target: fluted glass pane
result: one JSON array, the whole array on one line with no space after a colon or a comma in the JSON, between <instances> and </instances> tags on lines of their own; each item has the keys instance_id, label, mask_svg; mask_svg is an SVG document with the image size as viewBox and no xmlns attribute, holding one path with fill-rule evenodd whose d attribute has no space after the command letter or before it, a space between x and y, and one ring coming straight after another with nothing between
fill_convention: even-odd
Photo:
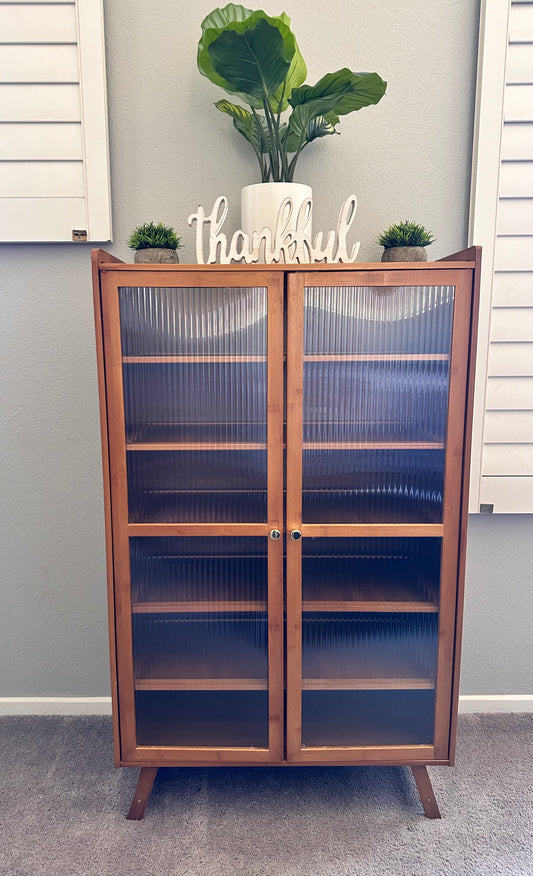
<instances>
[{"instance_id":1,"label":"fluted glass pane","mask_svg":"<svg viewBox=\"0 0 533 876\"><path fill-rule=\"evenodd\" d=\"M372 610L436 612L438 608L441 552L441 538L305 538L302 542L302 597L304 610L364 610Z\"/></svg>"},{"instance_id":2,"label":"fluted glass pane","mask_svg":"<svg viewBox=\"0 0 533 876\"><path fill-rule=\"evenodd\" d=\"M418 744L433 745L435 697L435 690L416 690L304 690L302 698L302 738L304 746L413 745Z\"/></svg>"},{"instance_id":3,"label":"fluted glass pane","mask_svg":"<svg viewBox=\"0 0 533 876\"><path fill-rule=\"evenodd\" d=\"M438 616L433 613L376 613L306 612L303 617L302 741L304 745L337 745L340 736L344 738L343 744L359 744L363 727L369 728L368 744L376 744L377 736L372 731L373 722L378 733L386 729L391 744L403 744L404 723L417 726L418 718L403 713L412 692L423 693L433 702L435 685L438 630ZM376 716L368 714L350 725L350 717L361 694L372 692ZM397 713L391 725L386 728L380 726L380 710L391 692L403 694L396 697ZM317 709L325 692L331 711L317 721L310 706L313 702ZM419 730L427 736L427 721L423 716Z\"/></svg>"},{"instance_id":4,"label":"fluted glass pane","mask_svg":"<svg viewBox=\"0 0 533 876\"><path fill-rule=\"evenodd\" d=\"M183 607L189 611L193 605L197 611L211 607L227 610L267 610L267 539L260 537L154 537L154 538L130 538L131 587L133 611L155 611L160 603L172 604L176 610Z\"/></svg>"},{"instance_id":5,"label":"fluted glass pane","mask_svg":"<svg viewBox=\"0 0 533 876\"><path fill-rule=\"evenodd\" d=\"M389 522L441 522L444 481L444 451L446 431L454 287L445 286L393 287L308 287L304 293L303 476L303 521L308 523Z\"/></svg>"},{"instance_id":6,"label":"fluted glass pane","mask_svg":"<svg viewBox=\"0 0 533 876\"><path fill-rule=\"evenodd\" d=\"M180 288L120 287L120 303L129 508L129 522L266 522L267 451L267 288Z\"/></svg>"},{"instance_id":7,"label":"fluted glass pane","mask_svg":"<svg viewBox=\"0 0 533 876\"><path fill-rule=\"evenodd\" d=\"M138 744L253 746L268 747L268 633L267 610L267 546L265 538L175 537L169 538L134 538L130 540L133 651Z\"/></svg>"},{"instance_id":8,"label":"fluted glass pane","mask_svg":"<svg viewBox=\"0 0 533 876\"><path fill-rule=\"evenodd\" d=\"M438 645L438 619L441 540L435 538L304 538L302 546L302 739L304 745L417 744L432 743L434 698Z\"/></svg>"},{"instance_id":9,"label":"fluted glass pane","mask_svg":"<svg viewBox=\"0 0 533 876\"><path fill-rule=\"evenodd\" d=\"M125 408L126 436L128 443L157 442L198 442L265 443L267 434L266 413L266 362L171 363L125 364L123 369Z\"/></svg>"},{"instance_id":10,"label":"fluted glass pane","mask_svg":"<svg viewBox=\"0 0 533 876\"><path fill-rule=\"evenodd\" d=\"M309 354L349 354L354 352L374 354L449 354L453 309L454 286L326 287L318 286L305 288L304 353Z\"/></svg>"},{"instance_id":11,"label":"fluted glass pane","mask_svg":"<svg viewBox=\"0 0 533 876\"><path fill-rule=\"evenodd\" d=\"M249 355L266 354L267 294L265 287L220 288L192 287L188 288L152 287L119 287L121 322L122 351L125 356L171 355Z\"/></svg>"},{"instance_id":12,"label":"fluted glass pane","mask_svg":"<svg viewBox=\"0 0 533 876\"><path fill-rule=\"evenodd\" d=\"M210 450L132 451L127 454L129 517L130 522L266 522L267 507L266 484L267 450Z\"/></svg>"}]
</instances>

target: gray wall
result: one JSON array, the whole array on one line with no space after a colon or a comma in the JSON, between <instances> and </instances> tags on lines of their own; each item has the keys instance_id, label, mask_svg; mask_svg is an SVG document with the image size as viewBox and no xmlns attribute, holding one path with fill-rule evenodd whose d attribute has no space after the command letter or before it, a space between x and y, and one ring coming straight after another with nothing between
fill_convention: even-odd
<instances>
[{"instance_id":1,"label":"gray wall","mask_svg":"<svg viewBox=\"0 0 533 876\"><path fill-rule=\"evenodd\" d=\"M0 696L104 695L109 691L102 495L95 354L88 245L6 245L1 248L3 396L2 437L2 561L0 631ZM315 230L334 227L340 205L352 190L360 200L353 238L361 240L360 260L379 259L376 235L392 222L409 217L428 225L438 238L431 251L436 258L466 246L477 35L478 0L449 0L429 5L423 0L334 0L326 7L323 0L287 1L268 10L289 13L312 81L341 66L378 71L390 84L382 103L342 120L340 136L316 143L302 159L298 179L314 186ZM185 219L200 203L208 208L222 192L230 197L228 228L237 227L240 186L257 180L253 155L212 103L223 95L196 71L195 52L201 18L213 8L212 0L193 3L177 0L105 0L114 238L109 250L128 261L125 240L134 224L151 219L174 223L186 242L181 261L195 261L193 234ZM464 693L528 693L533 669L518 658L527 648L525 599L531 598L527 580L531 558L526 518L473 518L469 546L463 684Z\"/></svg>"}]
</instances>

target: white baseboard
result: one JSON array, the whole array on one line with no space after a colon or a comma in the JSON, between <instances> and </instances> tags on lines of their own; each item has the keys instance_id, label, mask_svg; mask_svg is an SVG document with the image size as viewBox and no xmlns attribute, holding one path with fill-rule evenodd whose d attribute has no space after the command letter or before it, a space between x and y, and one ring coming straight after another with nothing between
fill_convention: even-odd
<instances>
[{"instance_id":1,"label":"white baseboard","mask_svg":"<svg viewBox=\"0 0 533 876\"><path fill-rule=\"evenodd\" d=\"M111 715L111 697L0 697L0 715L71 715L75 716L88 715Z\"/></svg>"},{"instance_id":2,"label":"white baseboard","mask_svg":"<svg viewBox=\"0 0 533 876\"><path fill-rule=\"evenodd\" d=\"M111 697L0 697L0 715L106 715L111 714ZM463 714L470 713L503 713L522 712L533 713L533 695L465 695L459 697L459 712Z\"/></svg>"},{"instance_id":3,"label":"white baseboard","mask_svg":"<svg viewBox=\"0 0 533 876\"><path fill-rule=\"evenodd\" d=\"M504 713L525 712L529 713L533 712L533 695L464 695L459 697L459 713Z\"/></svg>"}]
</instances>

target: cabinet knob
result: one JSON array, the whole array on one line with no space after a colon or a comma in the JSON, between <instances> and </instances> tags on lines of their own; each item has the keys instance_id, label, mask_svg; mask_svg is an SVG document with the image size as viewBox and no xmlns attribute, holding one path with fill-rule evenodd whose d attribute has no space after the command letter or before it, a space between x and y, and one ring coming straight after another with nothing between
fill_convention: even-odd
<instances>
[{"instance_id":1,"label":"cabinet knob","mask_svg":"<svg viewBox=\"0 0 533 876\"><path fill-rule=\"evenodd\" d=\"M270 539L274 540L278 540L281 536L281 532L277 529L272 529L269 535Z\"/></svg>"},{"instance_id":2,"label":"cabinet knob","mask_svg":"<svg viewBox=\"0 0 533 876\"><path fill-rule=\"evenodd\" d=\"M296 530L292 530L290 534L290 538L295 541L297 541L301 539L302 535L301 531L294 529Z\"/></svg>"}]
</instances>

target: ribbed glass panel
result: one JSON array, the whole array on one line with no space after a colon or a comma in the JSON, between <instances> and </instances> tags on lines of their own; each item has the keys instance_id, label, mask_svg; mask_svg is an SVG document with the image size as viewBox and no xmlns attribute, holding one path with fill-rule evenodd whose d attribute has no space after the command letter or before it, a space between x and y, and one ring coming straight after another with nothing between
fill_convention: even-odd
<instances>
[{"instance_id":1,"label":"ribbed glass panel","mask_svg":"<svg viewBox=\"0 0 533 876\"><path fill-rule=\"evenodd\" d=\"M311 609L364 611L437 611L439 602L441 540L437 538L304 538L302 544L302 598L304 611Z\"/></svg>"},{"instance_id":2,"label":"ribbed glass panel","mask_svg":"<svg viewBox=\"0 0 533 876\"><path fill-rule=\"evenodd\" d=\"M170 355L266 355L267 299L267 288L216 288L194 287L189 288L119 287L121 322L122 352L127 356Z\"/></svg>"},{"instance_id":3,"label":"ribbed glass panel","mask_svg":"<svg viewBox=\"0 0 533 876\"><path fill-rule=\"evenodd\" d=\"M364 746L433 744L434 726L435 691L428 689L414 690L304 690L302 697L302 746Z\"/></svg>"},{"instance_id":4,"label":"ribbed glass panel","mask_svg":"<svg viewBox=\"0 0 533 876\"><path fill-rule=\"evenodd\" d=\"M304 353L309 354L350 354L355 352L374 354L449 354L453 313L454 286L325 287L306 287L304 294L305 317L304 328Z\"/></svg>"},{"instance_id":5,"label":"ribbed glass panel","mask_svg":"<svg viewBox=\"0 0 533 876\"><path fill-rule=\"evenodd\" d=\"M304 293L303 489L303 521L307 523L390 522L441 522L444 479L444 447L446 431L454 287L444 286L392 287L308 287Z\"/></svg>"},{"instance_id":6,"label":"ribbed glass panel","mask_svg":"<svg viewBox=\"0 0 533 876\"><path fill-rule=\"evenodd\" d=\"M267 542L265 538L175 537L169 538L134 538L130 540L133 651L138 744L155 745L268 746L268 632L267 609Z\"/></svg>"},{"instance_id":7,"label":"ribbed glass panel","mask_svg":"<svg viewBox=\"0 0 533 876\"><path fill-rule=\"evenodd\" d=\"M361 734L369 731L368 744L376 744L378 738L371 728L380 725L380 713L390 692L401 693L396 699L399 715L391 717L393 724L387 729L390 744L405 744L405 724L412 727L421 721L420 732L427 736L428 718L426 711L415 717L403 713L411 699L406 694L414 692L428 694L433 702L436 673L438 630L438 616L434 613L387 613L305 612L303 616L302 643L303 676L302 711L302 737L304 745L336 745L341 737L345 744L360 744ZM374 693L369 700L376 715L359 715L353 703L361 702L360 693ZM330 710L317 720L309 704L320 705L321 697ZM350 728L350 717L354 723Z\"/></svg>"},{"instance_id":8,"label":"ribbed glass panel","mask_svg":"<svg viewBox=\"0 0 533 876\"><path fill-rule=\"evenodd\" d=\"M266 479L267 450L210 450L131 451L127 454L129 522L266 522L267 508Z\"/></svg>"},{"instance_id":9,"label":"ribbed glass panel","mask_svg":"<svg viewBox=\"0 0 533 876\"><path fill-rule=\"evenodd\" d=\"M250 613L212 612L200 613L133 614L134 660L136 685L140 690L144 687L168 689L168 681L175 682L178 688L207 689L236 689L244 688L262 689L267 687L267 613Z\"/></svg>"},{"instance_id":10,"label":"ribbed glass panel","mask_svg":"<svg viewBox=\"0 0 533 876\"><path fill-rule=\"evenodd\" d=\"M305 407L304 442L445 442L449 372L449 362L445 360L404 360L382 361L311 361L304 364L304 401Z\"/></svg>"},{"instance_id":11,"label":"ribbed glass panel","mask_svg":"<svg viewBox=\"0 0 533 876\"><path fill-rule=\"evenodd\" d=\"M127 443L158 442L194 442L267 443L266 405L267 374L265 362L254 363L203 363L125 364L123 370L126 431Z\"/></svg>"},{"instance_id":12,"label":"ribbed glass panel","mask_svg":"<svg viewBox=\"0 0 533 876\"><path fill-rule=\"evenodd\" d=\"M259 609L266 610L268 578L266 537L167 537L161 538L130 538L130 563L133 612L157 612L163 602L176 610L180 607L200 611L216 604L217 609L226 611Z\"/></svg>"},{"instance_id":13,"label":"ribbed glass panel","mask_svg":"<svg viewBox=\"0 0 533 876\"><path fill-rule=\"evenodd\" d=\"M123 287L119 288L121 324L129 506L129 522L264 522L266 518L267 457L266 450L267 422L267 288L177 288Z\"/></svg>"},{"instance_id":14,"label":"ribbed glass panel","mask_svg":"<svg viewBox=\"0 0 533 876\"><path fill-rule=\"evenodd\" d=\"M422 680L428 687L434 684L436 671L437 617L430 613L378 613L352 614L336 612L305 612L303 618L303 688L315 683L327 688L331 681L333 686L363 682L379 682L378 687L385 684L417 687Z\"/></svg>"},{"instance_id":15,"label":"ribbed glass panel","mask_svg":"<svg viewBox=\"0 0 533 876\"><path fill-rule=\"evenodd\" d=\"M402 449L353 449L341 450L333 448L324 450L304 449L303 454L303 481L302 516L305 523L441 523L442 510L444 475L444 451L439 449L430 450Z\"/></svg>"}]
</instances>

